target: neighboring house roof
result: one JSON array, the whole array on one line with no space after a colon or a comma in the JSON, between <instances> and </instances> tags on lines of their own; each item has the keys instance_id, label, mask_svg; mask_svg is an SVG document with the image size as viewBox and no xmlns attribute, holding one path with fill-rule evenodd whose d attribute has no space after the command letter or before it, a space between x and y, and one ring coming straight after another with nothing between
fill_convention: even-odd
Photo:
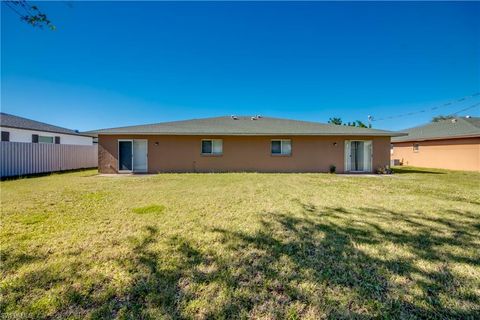
<instances>
[{"instance_id":1,"label":"neighboring house roof","mask_svg":"<svg viewBox=\"0 0 480 320\"><path fill-rule=\"evenodd\" d=\"M403 133L365 128L353 127L341 125L325 124L314 122L301 121L257 116L253 117L249 116L224 116L220 117L169 122L114 128L91 131L89 133L110 135L115 134L136 134L181 135L334 135L357 136L398 136Z\"/></svg>"},{"instance_id":2,"label":"neighboring house roof","mask_svg":"<svg viewBox=\"0 0 480 320\"><path fill-rule=\"evenodd\" d=\"M425 125L403 130L401 131L409 134L406 136L392 138L392 142L421 141L429 140L450 139L468 137L475 137L480 136L480 117L454 117L456 118L429 123Z\"/></svg>"},{"instance_id":3,"label":"neighboring house roof","mask_svg":"<svg viewBox=\"0 0 480 320\"><path fill-rule=\"evenodd\" d=\"M0 115L0 127L7 127L21 129L48 132L66 134L72 135L87 136L91 137L91 135L83 134L76 131L61 127L56 126L41 122L17 116L1 112Z\"/></svg>"}]
</instances>

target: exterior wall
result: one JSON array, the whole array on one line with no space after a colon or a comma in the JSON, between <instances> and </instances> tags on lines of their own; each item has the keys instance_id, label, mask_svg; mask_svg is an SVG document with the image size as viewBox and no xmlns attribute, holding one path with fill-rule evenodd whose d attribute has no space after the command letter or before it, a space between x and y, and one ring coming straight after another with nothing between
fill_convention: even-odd
<instances>
[{"instance_id":1,"label":"exterior wall","mask_svg":"<svg viewBox=\"0 0 480 320\"><path fill-rule=\"evenodd\" d=\"M480 171L480 137L476 138L451 139L445 140L435 140L415 142L407 142L393 143L392 160L398 159L405 165L421 167L450 169L455 170ZM418 142L419 146L418 152L413 152L413 144Z\"/></svg>"},{"instance_id":2,"label":"exterior wall","mask_svg":"<svg viewBox=\"0 0 480 320\"><path fill-rule=\"evenodd\" d=\"M32 143L32 134L37 134L41 136L46 136L51 137L60 136L60 144L77 145L93 145L93 138L84 136L64 134L60 133L47 132L21 129L6 127L0 127L2 131L8 131L10 134L10 142L17 142Z\"/></svg>"},{"instance_id":3,"label":"exterior wall","mask_svg":"<svg viewBox=\"0 0 480 320\"><path fill-rule=\"evenodd\" d=\"M104 173L117 173L118 163L118 139L148 139L148 172L152 173L163 172L212 172L241 171L268 172L328 172L330 164L335 165L339 173L344 172L344 140L373 140L373 170L389 164L390 156L389 152L390 142L390 137L351 137L285 136L281 137L255 136L179 136L143 135L99 135L99 172ZM223 139L223 154L218 156L210 156L201 155L201 139ZM288 156L271 155L271 139L290 139L292 146L292 154Z\"/></svg>"}]
</instances>

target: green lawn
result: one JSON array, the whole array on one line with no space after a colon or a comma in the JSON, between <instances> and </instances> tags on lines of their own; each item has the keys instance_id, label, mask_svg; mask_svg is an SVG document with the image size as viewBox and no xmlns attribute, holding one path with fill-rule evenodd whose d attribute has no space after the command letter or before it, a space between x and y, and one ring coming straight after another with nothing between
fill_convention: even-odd
<instances>
[{"instance_id":1,"label":"green lawn","mask_svg":"<svg viewBox=\"0 0 480 320\"><path fill-rule=\"evenodd\" d=\"M1 289L0 313L9 318L199 318L317 319L322 318L444 318L479 319L480 312L480 174L406 168L392 176L360 177L322 174L166 174L139 177L99 177L94 170L1 182Z\"/></svg>"}]
</instances>

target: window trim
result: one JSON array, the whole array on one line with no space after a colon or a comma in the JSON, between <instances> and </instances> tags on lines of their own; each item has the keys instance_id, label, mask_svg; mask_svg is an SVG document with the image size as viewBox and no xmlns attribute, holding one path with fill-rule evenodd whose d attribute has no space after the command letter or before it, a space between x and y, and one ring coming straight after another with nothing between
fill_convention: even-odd
<instances>
[{"instance_id":1,"label":"window trim","mask_svg":"<svg viewBox=\"0 0 480 320\"><path fill-rule=\"evenodd\" d=\"M213 138L209 139L201 139L200 148L200 152L201 156L223 156L223 139L216 139ZM203 142L205 141L211 141L212 146L211 151L211 153L204 153L203 150ZM214 141L220 141L221 143L221 152L219 153L214 153Z\"/></svg>"},{"instance_id":2,"label":"window trim","mask_svg":"<svg viewBox=\"0 0 480 320\"><path fill-rule=\"evenodd\" d=\"M270 142L270 155L276 157L287 157L292 156L293 152L292 151L293 148L291 139L271 139ZM280 141L280 153L273 153L272 146L272 142L274 142L275 141ZM289 141L290 143L290 153L283 153L283 144L285 141Z\"/></svg>"},{"instance_id":3,"label":"window trim","mask_svg":"<svg viewBox=\"0 0 480 320\"><path fill-rule=\"evenodd\" d=\"M413 143L413 151L414 153L418 153L419 151L419 145L420 147L419 143Z\"/></svg>"}]
</instances>

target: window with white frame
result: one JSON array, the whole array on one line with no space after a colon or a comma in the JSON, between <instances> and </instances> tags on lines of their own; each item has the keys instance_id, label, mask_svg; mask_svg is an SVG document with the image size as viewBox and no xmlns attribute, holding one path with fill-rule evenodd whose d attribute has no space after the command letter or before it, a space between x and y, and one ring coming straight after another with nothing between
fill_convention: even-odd
<instances>
[{"instance_id":1,"label":"window with white frame","mask_svg":"<svg viewBox=\"0 0 480 320\"><path fill-rule=\"evenodd\" d=\"M54 137L43 136L39 136L38 138L38 142L41 143L54 143Z\"/></svg>"},{"instance_id":2,"label":"window with white frame","mask_svg":"<svg viewBox=\"0 0 480 320\"><path fill-rule=\"evenodd\" d=\"M201 149L201 153L204 155L221 155L223 152L223 141L220 139L203 139L202 142Z\"/></svg>"},{"instance_id":3,"label":"window with white frame","mask_svg":"<svg viewBox=\"0 0 480 320\"><path fill-rule=\"evenodd\" d=\"M287 140L284 139L280 140L272 140L271 143L271 154L274 155L291 155L291 140Z\"/></svg>"}]
</instances>

